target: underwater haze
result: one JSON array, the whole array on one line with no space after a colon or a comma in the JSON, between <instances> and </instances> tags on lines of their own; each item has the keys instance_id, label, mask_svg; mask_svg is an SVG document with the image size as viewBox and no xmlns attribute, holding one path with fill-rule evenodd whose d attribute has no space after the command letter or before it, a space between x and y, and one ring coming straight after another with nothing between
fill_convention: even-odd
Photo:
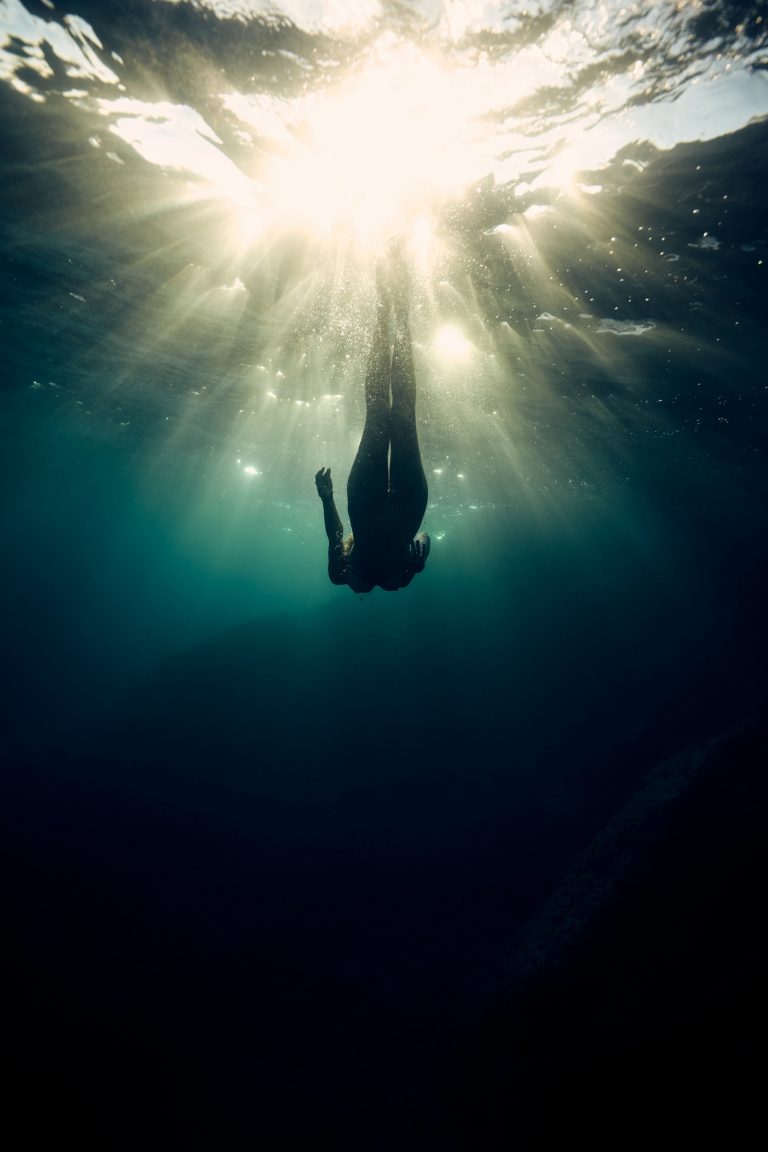
<instances>
[{"instance_id":1,"label":"underwater haze","mask_svg":"<svg viewBox=\"0 0 768 1152\"><path fill-rule=\"evenodd\" d=\"M758 943L765 763L768 388L765 298L768 263L768 6L764 3L656 0L281 0L0 0L0 173L4 646L2 816L10 1085L32 1147L55 1136L91 1148L531 1149L587 1137L594 1147L632 1147L664 1121L670 1140L744 1141L760 1095L750 1047L765 956ZM316 469L331 467L340 508L365 417L363 381L375 317L375 267L395 235L407 252L420 445L429 487L430 562L406 590L359 595L330 583Z\"/></svg>"}]
</instances>

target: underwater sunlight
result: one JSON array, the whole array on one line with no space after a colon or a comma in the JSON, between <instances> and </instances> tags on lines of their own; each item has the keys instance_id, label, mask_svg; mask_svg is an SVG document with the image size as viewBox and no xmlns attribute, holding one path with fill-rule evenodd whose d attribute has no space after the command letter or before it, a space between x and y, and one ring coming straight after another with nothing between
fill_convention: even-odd
<instances>
[{"instance_id":1,"label":"underwater sunlight","mask_svg":"<svg viewBox=\"0 0 768 1152\"><path fill-rule=\"evenodd\" d=\"M157 0L107 21L91 3L75 16L64 5L0 3L0 76L8 96L29 106L16 144L67 190L46 203L40 225L55 227L71 248L61 327L79 331L77 362L64 355L56 383L67 396L77 378L76 420L150 453L148 478L167 469L190 498L190 515L224 504L234 540L247 502L239 486L283 494L278 507L312 505L303 468L333 458L340 473L352 460L362 419L361 383L371 331L376 262L394 234L405 240L412 273L411 318L420 383L421 434L426 461L447 469L432 486L430 512L442 534L466 508L524 507L559 516L575 497L599 502L627 481L618 446L626 437L677 438L697 415L681 411L651 363L691 358L703 366L729 357L711 321L711 295L718 270L755 240L720 247L734 214L701 162L681 166L686 186L674 208L657 195L657 170L682 148L725 139L768 115L765 23L742 5L718 21L705 3L541 3L534 6L413 2L388 19L380 5L210 1L194 6ZM33 171L19 162L12 192L22 201ZM686 301L687 329L670 323L670 302ZM99 265L73 271L101 236ZM153 41L150 16L165 23L163 38Z\"/></svg>"},{"instance_id":2,"label":"underwater sunlight","mask_svg":"<svg viewBox=\"0 0 768 1152\"><path fill-rule=\"evenodd\" d=\"M699 6L576 2L527 15L463 3L415 6L402 23L380 24L374 9L314 3L282 9L295 28L284 45L270 6L205 4L224 26L241 29L243 54L215 66L201 41L189 37L174 69L140 36L132 44L120 21L102 30L86 18L8 0L0 7L0 75L16 92L66 122L71 154L84 154L70 218L66 201L47 210L75 237L83 233L83 206L132 251L120 257L123 304L107 348L89 348L78 375L92 380L84 410L106 414L131 435L128 412L145 392L150 368L162 435L156 452L184 470L193 439L214 438L206 451L231 462L270 447L267 468L294 501L300 491L290 474L295 458L350 458L360 417L358 387L370 331L375 262L394 233L406 239L413 271L412 320L423 383L425 451L432 455L462 427L462 445L480 445L500 420L517 425L514 451L502 432L505 484L494 467L478 502L540 498L548 506L555 486L599 493L615 469L601 446L657 401L638 371L638 346L680 343L664 322L658 291L700 294L721 222L699 202L707 186L692 175L689 220L673 245L654 222L661 207L643 181L655 153L731 131L768 112L768 82L758 66L764 37L759 19L723 29L705 59L686 50ZM584 365L584 402L592 409L590 441L571 437L556 379L566 365ZM205 335L211 380L202 388L184 389L184 362ZM614 394L595 401L594 371L617 382ZM264 16L264 47L249 48L246 27ZM107 358L115 367L108 388L96 387ZM524 415L534 394L540 408L532 425ZM639 202L633 216L620 207L630 201L633 186ZM174 19L185 7L158 3ZM300 45L324 35L305 58ZM94 154L86 167L83 144Z\"/></svg>"}]
</instances>

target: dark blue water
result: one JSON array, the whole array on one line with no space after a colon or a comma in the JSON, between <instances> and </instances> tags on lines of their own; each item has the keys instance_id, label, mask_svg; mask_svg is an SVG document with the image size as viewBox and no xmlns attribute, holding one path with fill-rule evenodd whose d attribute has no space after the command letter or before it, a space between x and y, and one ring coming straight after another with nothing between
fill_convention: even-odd
<instances>
[{"instance_id":1,"label":"dark blue water","mask_svg":"<svg viewBox=\"0 0 768 1152\"><path fill-rule=\"evenodd\" d=\"M734 1109L748 1122L756 1074L741 1025L754 1015L764 956L757 939L765 753L768 396L764 298L768 248L767 7L743 3L334 4L30 3L0 3L3 649L3 839L12 1088L33 1142L67 1136L88 1147L305 1148L311 1143L363 1149L547 1147L576 1133L615 1148L668 1121L673 1139L732 1133ZM406 591L359 596L330 584L314 471L331 465L341 499L363 421L362 375L371 332L374 264L393 228L407 236L422 452L429 481L430 563Z\"/></svg>"}]
</instances>

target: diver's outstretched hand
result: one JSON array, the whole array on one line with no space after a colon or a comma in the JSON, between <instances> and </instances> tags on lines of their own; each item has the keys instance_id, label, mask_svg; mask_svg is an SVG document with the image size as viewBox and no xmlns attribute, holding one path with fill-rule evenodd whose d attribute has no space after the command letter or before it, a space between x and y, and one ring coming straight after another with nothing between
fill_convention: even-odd
<instances>
[{"instance_id":1,"label":"diver's outstretched hand","mask_svg":"<svg viewBox=\"0 0 768 1152\"><path fill-rule=\"evenodd\" d=\"M315 481L318 494L322 500L333 497L333 485L330 468L321 467L315 475Z\"/></svg>"},{"instance_id":2,"label":"diver's outstretched hand","mask_svg":"<svg viewBox=\"0 0 768 1152\"><path fill-rule=\"evenodd\" d=\"M421 532L412 540L412 555L416 565L416 570L420 571L423 569L429 554L431 541L429 535L425 532Z\"/></svg>"}]
</instances>

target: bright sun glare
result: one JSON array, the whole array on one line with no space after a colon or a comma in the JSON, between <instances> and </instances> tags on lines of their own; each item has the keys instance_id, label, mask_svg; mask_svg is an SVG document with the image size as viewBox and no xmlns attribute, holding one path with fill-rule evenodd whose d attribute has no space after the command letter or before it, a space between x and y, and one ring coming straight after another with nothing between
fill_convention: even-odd
<instances>
[{"instance_id":1,"label":"bright sun glare","mask_svg":"<svg viewBox=\"0 0 768 1152\"><path fill-rule=\"evenodd\" d=\"M493 109L506 107L529 94L541 81L541 62L519 54L512 67L499 67L486 59L460 63L384 37L363 65L332 86L315 88L303 94L278 97L272 92L220 93L222 107L239 122L238 135L255 143L253 166L245 170L227 156L220 138L193 107L160 102L149 104L126 96L98 101L99 111L112 119L109 131L124 140L149 162L198 177L188 188L189 199L213 198L229 206L232 225L231 248L239 253L267 235L302 232L324 240L342 237L362 249L378 248L383 238L419 227L441 200L461 193L489 174L502 183L519 178L530 158L531 140L517 136L503 120L501 133L489 131L488 118Z\"/></svg>"},{"instance_id":2,"label":"bright sun glare","mask_svg":"<svg viewBox=\"0 0 768 1152\"><path fill-rule=\"evenodd\" d=\"M433 341L433 349L443 361L463 363L469 360L474 347L458 327L452 324L446 324L439 328Z\"/></svg>"},{"instance_id":3,"label":"bright sun glare","mask_svg":"<svg viewBox=\"0 0 768 1152\"><path fill-rule=\"evenodd\" d=\"M346 229L364 246L414 220L433 200L468 181L474 158L468 139L469 110L450 73L432 59L407 51L384 63L374 64L332 92L319 93L306 101L288 147L259 174L265 188L268 215L324 235Z\"/></svg>"}]
</instances>

